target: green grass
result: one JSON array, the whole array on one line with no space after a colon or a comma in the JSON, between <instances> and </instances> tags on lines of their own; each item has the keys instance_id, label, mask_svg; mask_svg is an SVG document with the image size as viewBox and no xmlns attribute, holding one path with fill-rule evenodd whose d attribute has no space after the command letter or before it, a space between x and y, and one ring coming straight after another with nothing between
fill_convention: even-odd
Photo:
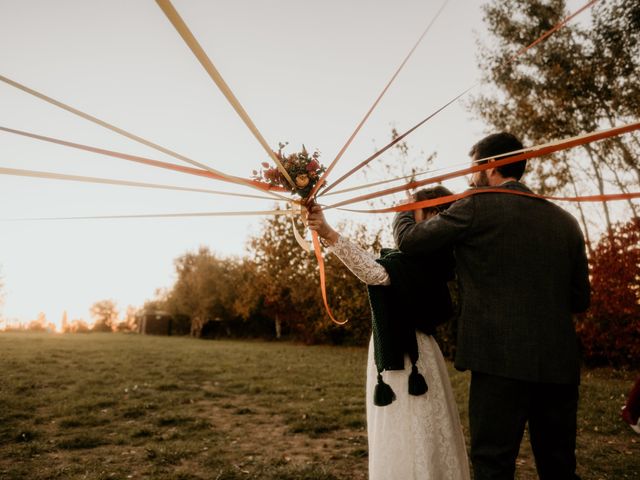
<instances>
[{"instance_id":1,"label":"green grass","mask_svg":"<svg viewBox=\"0 0 640 480\"><path fill-rule=\"evenodd\" d=\"M0 479L116 479L139 478L166 479L244 479L317 480L366 478L367 450L364 409L364 386L366 354L365 349L241 341L206 341L180 338L111 334L71 335L1 334L0 339ZM584 372L581 393L578 445L579 474L585 479L611 479L640 478L640 438L619 420L618 412L637 372L621 372L603 369ZM451 370L451 377L466 431L468 375ZM525 441L518 462L518 479L536 479L530 448Z\"/></svg>"}]
</instances>

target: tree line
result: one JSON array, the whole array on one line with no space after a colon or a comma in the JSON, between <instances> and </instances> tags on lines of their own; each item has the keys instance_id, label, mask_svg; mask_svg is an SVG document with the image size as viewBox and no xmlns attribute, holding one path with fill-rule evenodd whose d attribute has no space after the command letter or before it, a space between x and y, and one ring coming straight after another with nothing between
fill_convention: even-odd
<instances>
[{"instance_id":1,"label":"tree line","mask_svg":"<svg viewBox=\"0 0 640 480\"><path fill-rule=\"evenodd\" d=\"M173 286L145 304L139 309L129 306L121 320L114 300L103 300L95 303L90 310L95 323L91 327L81 320L68 321L64 315L61 329L66 333L112 332L135 332L139 329L142 316L162 313L185 325L184 333L195 337L215 338L219 337L276 339L280 338L310 343L366 345L370 335L370 315L366 287L332 255L326 255L327 286L330 304L335 316L349 321L344 327L333 324L325 313L320 291L318 267L313 256L300 248L293 237L289 220L284 216L274 216L263 221L262 231L248 241L246 257L223 257L205 247L183 254L174 261L177 279ZM592 290L592 304L588 311L576 318L576 324L585 359L588 364L640 367L640 219L636 217L624 223L617 224L592 247L589 259ZM364 226L342 225L340 231L371 253L379 251L384 231ZM456 317L438 329L436 337L445 355L452 358L455 353L456 333ZM42 313L37 319L24 326L22 330L43 331L53 328ZM454 302L458 302L455 280L449 284ZM428 301L423 307L428 315Z\"/></svg>"},{"instance_id":2,"label":"tree line","mask_svg":"<svg viewBox=\"0 0 640 480\"><path fill-rule=\"evenodd\" d=\"M516 52L567 16L565 0L500 0L485 6L485 24L491 35L490 43L482 46L478 60L487 90L471 99L468 107L484 120L491 131L507 130L523 139L526 144L533 145L638 120L640 100L640 2L633 0L609 0L596 3L590 25L576 21L552 35L514 63L508 61ZM288 338L309 343L367 344L370 332L370 316L366 288L333 255L326 256L328 297L336 318L350 320L344 327L332 324L324 312L315 257L299 248L292 234L290 222L284 215L265 219L260 233L249 240L245 257L223 257L204 247L175 259L176 283L143 305L141 312L166 314L186 324L186 332L195 337L231 336L235 337ZM638 204L631 201L616 204L602 203L594 209L579 204L574 208L587 238L592 286L592 307L575 321L587 361L593 364L640 365L640 225ZM633 133L558 153L550 158L530 161L525 181L541 194L574 195L636 191L640 185L640 139ZM350 239L374 253L389 242L388 226L345 224L342 229ZM91 309L99 330L115 330L114 305L103 300ZM392 175L414 163L405 141L394 148L401 161L377 165ZM438 337L445 354L452 355L455 350L455 320L441 328ZM136 329L141 315L130 312L122 329ZM421 156L419 161L429 168L435 155Z\"/></svg>"},{"instance_id":3,"label":"tree line","mask_svg":"<svg viewBox=\"0 0 640 480\"><path fill-rule=\"evenodd\" d=\"M172 287L144 306L146 313L167 312L174 318L183 318L188 322L190 334L195 337L256 337L269 339L284 338L310 343L366 345L370 335L370 312L366 288L334 255L326 255L327 288L332 310L337 318L350 320L344 327L333 324L326 315L320 293L318 268L313 255L305 252L295 243L289 222L284 215L264 220L261 233L250 239L247 256L240 258L218 256L205 247L185 254L174 260L177 279ZM588 311L576 319L577 329L587 362L594 365L640 365L640 219L634 218L626 223L617 224L593 246L589 258L592 286L592 305ZM352 240L371 252L379 251L381 231L373 232L361 225L356 228L344 226L340 229ZM440 328L437 337L445 354L451 357L455 352L456 323L453 317L450 322ZM454 303L458 301L455 281L450 283ZM429 307L427 301L423 307L428 315Z\"/></svg>"},{"instance_id":4,"label":"tree line","mask_svg":"<svg viewBox=\"0 0 640 480\"><path fill-rule=\"evenodd\" d=\"M220 257L204 246L195 252L188 252L175 260L176 281L172 288L159 294L158 298L146 303L143 309L148 312L166 312L175 317L189 318L189 333L195 337L225 335L244 337L260 336L268 338L286 337L310 343L319 342L361 344L367 341L369 332L369 310L365 286L346 269L337 258L329 255L326 259L328 293L335 317L350 319L345 327L337 327L326 316L320 295L319 274L315 257L301 249L293 237L291 221L285 216L274 216L263 221L260 233L249 239L245 257ZM355 228L345 227L351 238L365 248L376 246L375 235L371 235L364 226ZM301 229L299 222L295 227Z\"/></svg>"}]
</instances>

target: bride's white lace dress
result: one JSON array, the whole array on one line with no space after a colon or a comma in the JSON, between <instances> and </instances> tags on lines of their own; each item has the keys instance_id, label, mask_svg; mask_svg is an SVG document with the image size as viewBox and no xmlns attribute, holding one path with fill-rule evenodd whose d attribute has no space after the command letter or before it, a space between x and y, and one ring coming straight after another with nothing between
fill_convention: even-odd
<instances>
[{"instance_id":1,"label":"bride's white lace dress","mask_svg":"<svg viewBox=\"0 0 640 480\"><path fill-rule=\"evenodd\" d=\"M416 331L419 354L417 367L427 380L429 390L425 395L413 396L408 394L408 377L412 367L409 358L405 356L405 369L401 371L386 371L382 374L385 382L390 385L396 395L396 401L382 408L373 404L373 391L377 382L377 371L374 359L373 342L369 344L366 390L366 403L369 452L369 480L466 480L470 478L467 456L460 421L445 362L436 341L430 336ZM374 257L340 235L337 242L330 248L353 273L364 282L371 285L388 285L390 280L386 270L376 262Z\"/></svg>"}]
</instances>

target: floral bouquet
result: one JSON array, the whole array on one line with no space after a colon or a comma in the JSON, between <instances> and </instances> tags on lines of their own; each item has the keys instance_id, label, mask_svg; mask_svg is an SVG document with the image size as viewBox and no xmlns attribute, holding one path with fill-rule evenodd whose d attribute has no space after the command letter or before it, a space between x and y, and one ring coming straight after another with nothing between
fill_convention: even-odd
<instances>
[{"instance_id":1,"label":"floral bouquet","mask_svg":"<svg viewBox=\"0 0 640 480\"><path fill-rule=\"evenodd\" d=\"M287 144L280 143L276 156L296 186L294 188L277 167L271 167L266 161L261 164L265 168L259 171L253 170L253 179L265 182L271 185L283 187L292 193L296 193L303 198L307 197L315 185L326 168L319 163L319 153L317 150L310 156L303 144L301 152L287 155L283 155L283 150Z\"/></svg>"}]
</instances>

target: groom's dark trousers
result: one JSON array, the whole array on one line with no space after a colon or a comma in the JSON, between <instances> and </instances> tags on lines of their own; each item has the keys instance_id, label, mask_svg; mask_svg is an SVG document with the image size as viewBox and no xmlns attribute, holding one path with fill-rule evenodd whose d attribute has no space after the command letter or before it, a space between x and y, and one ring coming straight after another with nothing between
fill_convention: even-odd
<instances>
[{"instance_id":1,"label":"groom's dark trousers","mask_svg":"<svg viewBox=\"0 0 640 480\"><path fill-rule=\"evenodd\" d=\"M529 435L540 479L576 479L575 473L576 422L578 385L570 385L529 382L475 372L472 374L469 404L472 461L476 480L491 479L497 480L514 478L516 461L526 421L529 426Z\"/></svg>"},{"instance_id":2,"label":"groom's dark trousers","mask_svg":"<svg viewBox=\"0 0 640 480\"><path fill-rule=\"evenodd\" d=\"M506 193L479 193L460 200L432 219L416 224L412 212L398 213L394 221L394 238L399 249L410 254L427 254L446 246L453 246L461 301L455 364L458 369L473 372L469 402L472 460L475 480L513 479L516 459L525 425L528 421L532 446L540 479L574 479L576 423L580 361L572 313L582 312L588 307L590 290L584 240L576 220L561 208L545 200ZM503 184L502 188L523 192L531 192L524 184L513 181Z\"/></svg>"}]
</instances>

